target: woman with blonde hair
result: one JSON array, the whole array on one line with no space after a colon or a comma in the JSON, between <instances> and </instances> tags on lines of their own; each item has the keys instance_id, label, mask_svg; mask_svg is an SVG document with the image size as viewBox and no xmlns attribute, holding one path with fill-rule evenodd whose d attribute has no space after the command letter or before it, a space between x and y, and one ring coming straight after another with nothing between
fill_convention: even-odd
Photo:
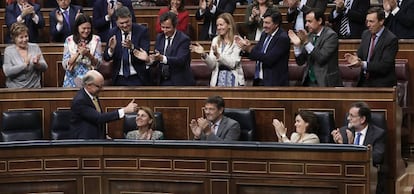
<instances>
[{"instance_id":1,"label":"woman with blonde hair","mask_svg":"<svg viewBox=\"0 0 414 194\"><path fill-rule=\"evenodd\" d=\"M163 139L163 133L160 131L154 130L156 125L155 118L153 111L148 107L139 107L138 110L136 117L136 121L137 129L131 131L127 133L126 137L127 139L142 140L156 140Z\"/></svg>"},{"instance_id":2,"label":"woman with blonde hair","mask_svg":"<svg viewBox=\"0 0 414 194\"><path fill-rule=\"evenodd\" d=\"M223 86L227 87L236 86L244 86L245 82L244 75L241 63L240 48L235 42L234 40L238 35L238 34L234 20L230 13L224 13L219 15L216 22L217 28L217 36L213 38L210 49L209 54L205 53L203 47L198 43L191 46L191 51L201 54L201 57L212 70L210 86Z\"/></svg>"}]
</instances>

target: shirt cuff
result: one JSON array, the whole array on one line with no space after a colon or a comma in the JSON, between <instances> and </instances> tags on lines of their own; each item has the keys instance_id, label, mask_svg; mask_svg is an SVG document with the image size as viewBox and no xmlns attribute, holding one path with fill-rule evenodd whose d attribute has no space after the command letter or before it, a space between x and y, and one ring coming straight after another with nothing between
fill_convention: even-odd
<instances>
[{"instance_id":1,"label":"shirt cuff","mask_svg":"<svg viewBox=\"0 0 414 194\"><path fill-rule=\"evenodd\" d=\"M295 56L299 56L302 52L302 48L300 47L294 46L294 52Z\"/></svg>"},{"instance_id":2,"label":"shirt cuff","mask_svg":"<svg viewBox=\"0 0 414 194\"><path fill-rule=\"evenodd\" d=\"M63 24L59 23L57 23L56 26L56 30L60 32L63 28Z\"/></svg>"},{"instance_id":3,"label":"shirt cuff","mask_svg":"<svg viewBox=\"0 0 414 194\"><path fill-rule=\"evenodd\" d=\"M112 49L108 48L108 54L111 58L113 55Z\"/></svg>"},{"instance_id":4,"label":"shirt cuff","mask_svg":"<svg viewBox=\"0 0 414 194\"><path fill-rule=\"evenodd\" d=\"M363 70L367 70L367 61L362 61L362 68Z\"/></svg>"},{"instance_id":5,"label":"shirt cuff","mask_svg":"<svg viewBox=\"0 0 414 194\"><path fill-rule=\"evenodd\" d=\"M124 109L122 108L120 109L118 109L119 118L123 118L125 115Z\"/></svg>"},{"instance_id":6,"label":"shirt cuff","mask_svg":"<svg viewBox=\"0 0 414 194\"><path fill-rule=\"evenodd\" d=\"M398 6L393 10L391 12L392 15L396 15L400 9Z\"/></svg>"},{"instance_id":7,"label":"shirt cuff","mask_svg":"<svg viewBox=\"0 0 414 194\"><path fill-rule=\"evenodd\" d=\"M110 16L109 15L105 15L105 21L110 21Z\"/></svg>"},{"instance_id":8,"label":"shirt cuff","mask_svg":"<svg viewBox=\"0 0 414 194\"><path fill-rule=\"evenodd\" d=\"M24 22L23 17L22 19L21 15L19 15L16 20L18 21L16 22Z\"/></svg>"},{"instance_id":9,"label":"shirt cuff","mask_svg":"<svg viewBox=\"0 0 414 194\"><path fill-rule=\"evenodd\" d=\"M214 4L210 10L210 13L215 14L217 9L217 8Z\"/></svg>"},{"instance_id":10,"label":"shirt cuff","mask_svg":"<svg viewBox=\"0 0 414 194\"><path fill-rule=\"evenodd\" d=\"M164 54L163 56L162 63L167 64L168 62L167 58Z\"/></svg>"},{"instance_id":11,"label":"shirt cuff","mask_svg":"<svg viewBox=\"0 0 414 194\"><path fill-rule=\"evenodd\" d=\"M36 13L32 18L33 22L36 24L40 23L39 22L39 17Z\"/></svg>"},{"instance_id":12,"label":"shirt cuff","mask_svg":"<svg viewBox=\"0 0 414 194\"><path fill-rule=\"evenodd\" d=\"M315 46L311 43L309 41L306 45L305 43L305 48L308 53L311 53L313 51L314 47Z\"/></svg>"}]
</instances>

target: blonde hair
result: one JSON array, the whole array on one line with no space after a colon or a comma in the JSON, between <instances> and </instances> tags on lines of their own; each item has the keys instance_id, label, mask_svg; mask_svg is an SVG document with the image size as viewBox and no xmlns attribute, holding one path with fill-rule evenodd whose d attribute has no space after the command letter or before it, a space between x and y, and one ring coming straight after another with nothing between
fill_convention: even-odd
<instances>
[{"instance_id":1,"label":"blonde hair","mask_svg":"<svg viewBox=\"0 0 414 194\"><path fill-rule=\"evenodd\" d=\"M14 43L15 38L24 32L28 33L28 28L24 23L16 22L12 24L10 30L10 35Z\"/></svg>"},{"instance_id":2,"label":"blonde hair","mask_svg":"<svg viewBox=\"0 0 414 194\"><path fill-rule=\"evenodd\" d=\"M230 41L230 45L232 45L234 40L234 36L238 34L237 30L236 25L232 16L230 13L223 13L218 16L217 20L221 18L222 19L228 24L230 28L228 32L225 36L227 36L228 37ZM225 37L218 36L218 45L219 45L223 42L224 42Z\"/></svg>"},{"instance_id":3,"label":"blonde hair","mask_svg":"<svg viewBox=\"0 0 414 194\"><path fill-rule=\"evenodd\" d=\"M139 110L141 110L145 112L147 115L148 113L149 118L152 119L152 123L150 124L150 128L154 130L155 130L156 122L155 118L154 113L151 108L150 108L146 106L141 106L143 107L138 107L137 113L138 115Z\"/></svg>"}]
</instances>

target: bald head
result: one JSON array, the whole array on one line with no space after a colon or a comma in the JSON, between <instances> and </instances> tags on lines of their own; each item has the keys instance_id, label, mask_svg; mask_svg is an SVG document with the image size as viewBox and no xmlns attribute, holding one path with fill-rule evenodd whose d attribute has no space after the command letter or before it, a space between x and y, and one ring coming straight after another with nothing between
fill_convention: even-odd
<instances>
[{"instance_id":1,"label":"bald head","mask_svg":"<svg viewBox=\"0 0 414 194\"><path fill-rule=\"evenodd\" d=\"M98 95L102 88L104 83L104 78L102 75L102 74L95 70L91 70L87 72L83 78L83 86L91 95L96 96Z\"/></svg>"}]
</instances>

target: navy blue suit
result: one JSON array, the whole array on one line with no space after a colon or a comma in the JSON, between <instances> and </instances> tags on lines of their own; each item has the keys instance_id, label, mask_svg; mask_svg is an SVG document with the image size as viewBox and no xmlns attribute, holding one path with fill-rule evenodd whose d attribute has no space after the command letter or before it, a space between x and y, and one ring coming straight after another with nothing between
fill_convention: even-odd
<instances>
[{"instance_id":1,"label":"navy blue suit","mask_svg":"<svg viewBox=\"0 0 414 194\"><path fill-rule=\"evenodd\" d=\"M96 0L93 6L93 26L97 33L101 38L102 42L107 42L110 38L109 34L111 22L112 22L112 28L116 28L116 21L115 12L112 16L110 21L105 21L105 17L107 14L107 10L108 4L107 0ZM123 4L123 5L128 7L131 13L133 23L136 23L136 19L134 13L131 0L117 0Z\"/></svg>"},{"instance_id":2,"label":"navy blue suit","mask_svg":"<svg viewBox=\"0 0 414 194\"><path fill-rule=\"evenodd\" d=\"M263 80L264 86L289 86L288 69L288 64L290 49L290 40L286 32L281 28L279 28L275 35L272 38L265 53L261 52L267 35L265 32L263 32L257 45L253 48L248 56L252 60L262 61L263 76Z\"/></svg>"},{"instance_id":3,"label":"navy blue suit","mask_svg":"<svg viewBox=\"0 0 414 194\"><path fill-rule=\"evenodd\" d=\"M25 24L28 28L29 42L39 42L39 29L43 28L44 26L44 21L43 16L40 11L40 5L31 3L29 1L29 4L33 6L35 11L35 13L39 18L39 22L36 24L32 19L30 14L21 19L23 19ZM21 13L21 11L16 1L6 7L6 13L5 17L7 28L10 29L12 24L16 22L17 22L17 18ZM11 36L7 36L6 39L6 43L10 43L11 42L10 37Z\"/></svg>"},{"instance_id":4,"label":"navy blue suit","mask_svg":"<svg viewBox=\"0 0 414 194\"><path fill-rule=\"evenodd\" d=\"M105 139L105 125L107 122L119 119L119 115L117 110L110 112L105 113L101 113L97 111L92 100L85 91L82 87L77 93L72 102L71 111L73 112L71 121L70 122L70 129L75 139Z\"/></svg>"},{"instance_id":5,"label":"navy blue suit","mask_svg":"<svg viewBox=\"0 0 414 194\"><path fill-rule=\"evenodd\" d=\"M385 26L399 38L402 39L410 39L414 38L414 1L412 0L403 0L399 8L401 8L400 9L395 16L391 14L386 18L385 22Z\"/></svg>"},{"instance_id":6,"label":"navy blue suit","mask_svg":"<svg viewBox=\"0 0 414 194\"><path fill-rule=\"evenodd\" d=\"M53 10L49 13L50 19L49 21L50 25L50 33L53 42L64 42L67 36L71 35L74 27L76 15L79 9L82 14L83 12L82 7L80 6L74 5L70 5L69 14L69 19L70 27L66 22L64 17L63 26L60 32L56 28L57 23L56 16L56 11L60 11L60 7Z\"/></svg>"},{"instance_id":7,"label":"navy blue suit","mask_svg":"<svg viewBox=\"0 0 414 194\"><path fill-rule=\"evenodd\" d=\"M116 86L116 80L118 75L121 70L121 65L123 54L123 48L121 43L122 39L122 36L120 28L116 27L111 29L109 33L109 37L116 36L117 43L112 56L113 57L109 56L108 51L109 46L108 43L104 52L104 60L107 61L113 60L113 66L112 70L113 74L113 82ZM131 43L133 43L135 49L141 48L147 52L149 51L150 43L148 29L145 27L135 23L133 23L131 29L132 34L131 35ZM146 68L145 62L138 59L133 55L132 50L130 50L130 56L132 65L137 73L141 83L138 83L138 85L149 85L148 75L148 71Z\"/></svg>"},{"instance_id":8,"label":"navy blue suit","mask_svg":"<svg viewBox=\"0 0 414 194\"><path fill-rule=\"evenodd\" d=\"M210 40L215 36L216 32L216 21L218 16L223 13L228 13L233 14L234 11L236 7L236 2L233 0L220 0L218 6L216 6L216 12L213 14L211 13L209 8L207 7L203 15L201 15L199 9L196 10L196 15L195 15L197 20L203 20L203 26L198 39L201 40ZM211 22L213 37L209 37L209 28Z\"/></svg>"},{"instance_id":9,"label":"navy blue suit","mask_svg":"<svg viewBox=\"0 0 414 194\"><path fill-rule=\"evenodd\" d=\"M164 53L165 42L166 38L164 33L158 33L156 40L155 49L159 51L161 54L166 56L167 60L167 64L159 64L160 68L158 69L161 70L163 65L167 65L169 67L170 79L165 80L161 77L155 79L160 80L160 85L164 85L183 86L195 85L195 81L190 67L191 56L189 46L190 48L190 39L187 35L180 31L176 30L176 33L173 40L171 42L170 48L166 50L166 53ZM159 75L163 74L160 71Z\"/></svg>"}]
</instances>

